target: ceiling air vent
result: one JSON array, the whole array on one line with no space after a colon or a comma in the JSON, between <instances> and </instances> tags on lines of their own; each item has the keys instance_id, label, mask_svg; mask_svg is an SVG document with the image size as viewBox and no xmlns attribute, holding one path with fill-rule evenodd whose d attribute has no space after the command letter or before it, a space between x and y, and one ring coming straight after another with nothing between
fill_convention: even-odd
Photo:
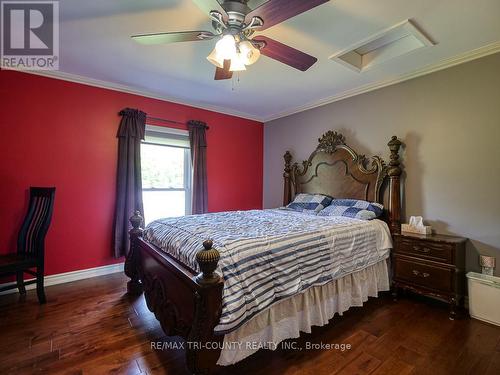
<instances>
[{"instance_id":1,"label":"ceiling air vent","mask_svg":"<svg viewBox=\"0 0 500 375\"><path fill-rule=\"evenodd\" d=\"M433 46L435 43L431 40L412 23L411 20L406 20L398 24L366 39L342 51L330 56L331 59L340 63L358 72L362 72L374 66L389 60L428 46Z\"/></svg>"}]
</instances>

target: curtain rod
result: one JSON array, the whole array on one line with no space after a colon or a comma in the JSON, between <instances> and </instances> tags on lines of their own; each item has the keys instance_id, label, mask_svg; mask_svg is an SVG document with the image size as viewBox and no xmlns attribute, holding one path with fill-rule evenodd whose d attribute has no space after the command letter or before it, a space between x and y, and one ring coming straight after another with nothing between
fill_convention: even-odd
<instances>
[{"instance_id":1,"label":"curtain rod","mask_svg":"<svg viewBox=\"0 0 500 375\"><path fill-rule=\"evenodd\" d=\"M156 117L148 116L147 115L147 119L150 120L161 122L169 123L174 124L183 125L187 125L187 123L185 122L181 122L173 120L165 119ZM209 128L207 125L206 127L207 131Z\"/></svg>"}]
</instances>

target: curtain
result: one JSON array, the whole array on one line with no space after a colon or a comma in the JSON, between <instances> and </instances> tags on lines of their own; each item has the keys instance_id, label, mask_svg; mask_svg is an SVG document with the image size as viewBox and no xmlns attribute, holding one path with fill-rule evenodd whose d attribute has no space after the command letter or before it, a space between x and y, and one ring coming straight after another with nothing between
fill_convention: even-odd
<instances>
[{"instance_id":1,"label":"curtain","mask_svg":"<svg viewBox=\"0 0 500 375\"><path fill-rule=\"evenodd\" d=\"M126 108L118 114L122 117L117 135L118 141L118 158L115 213L114 222L114 231L113 238L114 256L118 258L127 255L129 248L129 236L128 232L130 228L129 219L135 210L139 210L143 216L142 188L141 171L140 148L141 140L144 139L146 118L146 113L135 109Z\"/></svg>"},{"instance_id":2,"label":"curtain","mask_svg":"<svg viewBox=\"0 0 500 375\"><path fill-rule=\"evenodd\" d=\"M192 194L192 214L199 214L206 213L208 209L208 199L207 176L206 153L207 144L206 139L206 132L207 126L204 122L196 121L189 121L188 124L191 152L191 157L193 169Z\"/></svg>"}]
</instances>

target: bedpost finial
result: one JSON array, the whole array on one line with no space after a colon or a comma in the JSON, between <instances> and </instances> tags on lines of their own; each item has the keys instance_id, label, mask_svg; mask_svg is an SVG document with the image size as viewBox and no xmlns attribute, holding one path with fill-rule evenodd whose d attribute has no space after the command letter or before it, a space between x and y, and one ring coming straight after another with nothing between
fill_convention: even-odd
<instances>
[{"instance_id":1,"label":"bedpost finial","mask_svg":"<svg viewBox=\"0 0 500 375\"><path fill-rule=\"evenodd\" d=\"M389 148L391 153L388 171L388 175L391 177L400 176L402 172L400 165L399 156L399 151L402 145L402 143L396 136L392 136L391 140L388 143Z\"/></svg>"},{"instance_id":2,"label":"bedpost finial","mask_svg":"<svg viewBox=\"0 0 500 375\"><path fill-rule=\"evenodd\" d=\"M285 167L285 172L289 172L291 169L291 164L292 156L290 152L288 151L286 151L284 155Z\"/></svg>"},{"instance_id":3,"label":"bedpost finial","mask_svg":"<svg viewBox=\"0 0 500 375\"><path fill-rule=\"evenodd\" d=\"M402 142L396 137L398 136L392 136L390 141L389 141L388 145L392 151L393 147L397 152L402 144Z\"/></svg>"},{"instance_id":4,"label":"bedpost finial","mask_svg":"<svg viewBox=\"0 0 500 375\"><path fill-rule=\"evenodd\" d=\"M129 220L131 224L134 229L138 229L141 225L143 221L143 219L139 210L136 210L133 215Z\"/></svg>"},{"instance_id":5,"label":"bedpost finial","mask_svg":"<svg viewBox=\"0 0 500 375\"><path fill-rule=\"evenodd\" d=\"M136 210L133 215L129 220L132 226L132 228L129 232L129 233L131 240L133 240L137 238L142 236L143 232L143 230L139 227L142 225L143 221L143 217L141 216L141 212L138 210Z\"/></svg>"},{"instance_id":6,"label":"bedpost finial","mask_svg":"<svg viewBox=\"0 0 500 375\"><path fill-rule=\"evenodd\" d=\"M213 240L206 240L203 242L203 246L205 250L209 250L212 249L213 244Z\"/></svg>"},{"instance_id":7,"label":"bedpost finial","mask_svg":"<svg viewBox=\"0 0 500 375\"><path fill-rule=\"evenodd\" d=\"M213 240L204 240L203 245L204 249L200 250L196 255L196 260L202 272L196 277L196 281L200 284L213 284L218 282L220 278L215 272L220 258L220 254L218 250L213 247Z\"/></svg>"}]
</instances>

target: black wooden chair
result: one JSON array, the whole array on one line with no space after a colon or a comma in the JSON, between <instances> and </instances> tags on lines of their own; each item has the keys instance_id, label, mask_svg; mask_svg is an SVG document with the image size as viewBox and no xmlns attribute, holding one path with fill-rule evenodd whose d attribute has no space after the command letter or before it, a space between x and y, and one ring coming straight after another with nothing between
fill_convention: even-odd
<instances>
[{"instance_id":1,"label":"black wooden chair","mask_svg":"<svg viewBox=\"0 0 500 375\"><path fill-rule=\"evenodd\" d=\"M17 283L0 288L0 291L17 288L22 295L26 294L25 285L37 283L37 294L40 304L46 303L46 299L44 291L44 247L45 239L51 220L55 195L55 188L48 188L30 187L30 197L28 210L18 235L17 248L17 253L13 253L5 255L0 255L0 276L16 275ZM32 280L24 282L24 272L36 277Z\"/></svg>"}]
</instances>

